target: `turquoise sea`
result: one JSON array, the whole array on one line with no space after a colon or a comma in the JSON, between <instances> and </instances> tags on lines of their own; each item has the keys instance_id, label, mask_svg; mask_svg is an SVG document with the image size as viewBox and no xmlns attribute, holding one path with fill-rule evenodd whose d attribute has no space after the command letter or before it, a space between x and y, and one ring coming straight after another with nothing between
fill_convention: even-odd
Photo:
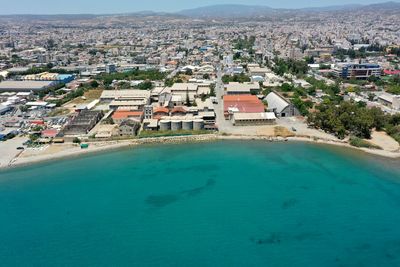
<instances>
[{"instance_id":1,"label":"turquoise sea","mask_svg":"<svg viewBox=\"0 0 400 267\"><path fill-rule=\"evenodd\" d=\"M0 266L291 266L400 266L400 161L372 157L349 149L302 143L269 143L258 141L228 141L205 143L155 146L148 146L44 163L0 172Z\"/></svg>"}]
</instances>

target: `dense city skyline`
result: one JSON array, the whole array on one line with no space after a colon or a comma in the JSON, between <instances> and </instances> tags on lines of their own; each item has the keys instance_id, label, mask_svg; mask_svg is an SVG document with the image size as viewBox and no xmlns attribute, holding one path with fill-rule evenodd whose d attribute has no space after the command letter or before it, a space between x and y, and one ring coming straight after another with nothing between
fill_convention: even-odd
<instances>
[{"instance_id":1,"label":"dense city skyline","mask_svg":"<svg viewBox=\"0 0 400 267\"><path fill-rule=\"evenodd\" d=\"M85 13L96 14L121 13L142 11L146 10L168 12L176 12L185 9L195 8L203 6L221 4L234 4L257 5L268 6L274 8L295 8L318 7L355 4L364 4L362 5L389 2L385 0L354 0L350 1L342 0L331 1L325 0L316 0L308 1L302 0L298 1L288 0L283 0L278 2L261 0L252 0L248 1L238 0L206 0L199 3L191 3L187 1L180 0L168 1L155 0L137 3L136 1L122 0L113 1L112 5L107 1L96 1L92 0L84 1L74 0L68 1L68 5L54 5L52 1L46 0L36 1L20 0L15 2L7 2L2 4L1 15L16 14L81 14Z\"/></svg>"}]
</instances>

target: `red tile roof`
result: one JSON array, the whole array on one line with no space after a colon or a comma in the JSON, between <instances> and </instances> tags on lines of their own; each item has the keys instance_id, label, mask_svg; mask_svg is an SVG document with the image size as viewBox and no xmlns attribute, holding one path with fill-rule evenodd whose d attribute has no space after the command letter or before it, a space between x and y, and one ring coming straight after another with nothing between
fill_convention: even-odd
<instances>
[{"instance_id":1,"label":"red tile roof","mask_svg":"<svg viewBox=\"0 0 400 267\"><path fill-rule=\"evenodd\" d=\"M154 113L169 113L169 109L164 107L157 107L159 108L155 108L153 112Z\"/></svg>"},{"instance_id":2,"label":"red tile roof","mask_svg":"<svg viewBox=\"0 0 400 267\"><path fill-rule=\"evenodd\" d=\"M400 70L384 70L384 74L389 75L395 75L400 74Z\"/></svg>"},{"instance_id":3,"label":"red tile roof","mask_svg":"<svg viewBox=\"0 0 400 267\"><path fill-rule=\"evenodd\" d=\"M229 108L237 108L240 112L247 113L253 113L264 112L265 110L264 104L257 98L258 97L253 95L249 95L245 94L247 95L225 95L223 99L224 99L224 112L227 113Z\"/></svg>"},{"instance_id":4,"label":"red tile roof","mask_svg":"<svg viewBox=\"0 0 400 267\"><path fill-rule=\"evenodd\" d=\"M48 130L44 130L41 132L41 136L44 137L50 138L55 137L56 137L56 136L58 133L59 132L55 129L46 129Z\"/></svg>"},{"instance_id":5,"label":"red tile roof","mask_svg":"<svg viewBox=\"0 0 400 267\"><path fill-rule=\"evenodd\" d=\"M184 107L179 106L177 107L176 107L171 111L172 115L174 113L187 113L186 109L182 108Z\"/></svg>"},{"instance_id":6,"label":"red tile roof","mask_svg":"<svg viewBox=\"0 0 400 267\"><path fill-rule=\"evenodd\" d=\"M113 114L112 118L115 119L126 119L132 117L142 117L143 115L143 111L117 111Z\"/></svg>"}]
</instances>

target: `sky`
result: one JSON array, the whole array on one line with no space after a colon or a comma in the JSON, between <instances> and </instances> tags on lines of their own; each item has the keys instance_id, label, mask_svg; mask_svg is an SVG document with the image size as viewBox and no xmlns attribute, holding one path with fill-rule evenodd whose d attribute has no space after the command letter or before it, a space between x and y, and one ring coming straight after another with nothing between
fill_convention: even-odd
<instances>
[{"instance_id":1,"label":"sky","mask_svg":"<svg viewBox=\"0 0 400 267\"><path fill-rule=\"evenodd\" d=\"M83 14L81 13L92 14L126 13L147 10L158 11L173 12L185 9L217 4L232 4L263 5L275 8L290 8L313 7L327 6L349 4L359 3L366 4L385 2L390 0L302 0L210 0L195 1L191 0L12 0L0 0L0 14Z\"/></svg>"}]
</instances>

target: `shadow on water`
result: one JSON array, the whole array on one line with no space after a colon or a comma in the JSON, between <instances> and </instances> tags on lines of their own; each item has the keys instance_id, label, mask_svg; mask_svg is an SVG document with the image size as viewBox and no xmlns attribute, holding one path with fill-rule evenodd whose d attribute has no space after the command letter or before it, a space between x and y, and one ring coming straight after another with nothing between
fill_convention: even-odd
<instances>
[{"instance_id":1,"label":"shadow on water","mask_svg":"<svg viewBox=\"0 0 400 267\"><path fill-rule=\"evenodd\" d=\"M214 179L208 179L205 185L200 187L195 188L188 190L187 190L182 191L179 193L185 196L195 196L202 193L210 187L214 186L216 182Z\"/></svg>"},{"instance_id":2,"label":"shadow on water","mask_svg":"<svg viewBox=\"0 0 400 267\"><path fill-rule=\"evenodd\" d=\"M322 234L317 232L305 232L297 234L291 235L293 234L286 234L275 232L269 234L266 238L250 238L250 241L258 245L278 245L285 242L303 242L311 240L314 240L319 238L322 237Z\"/></svg>"},{"instance_id":3,"label":"shadow on water","mask_svg":"<svg viewBox=\"0 0 400 267\"><path fill-rule=\"evenodd\" d=\"M220 166L219 166L215 164L201 164L201 165L183 166L185 167L180 166L174 167L166 167L164 171L169 173L173 173L190 172L190 173L197 172L204 172L204 170L215 170L213 171L220 169Z\"/></svg>"},{"instance_id":4,"label":"shadow on water","mask_svg":"<svg viewBox=\"0 0 400 267\"><path fill-rule=\"evenodd\" d=\"M147 196L146 203L150 206L151 206L155 208L159 208L164 207L171 204L183 199L196 196L208 190L214 186L216 182L215 179L208 179L205 185L198 187L186 190L181 191L175 194L170 194L152 195L148 197Z\"/></svg>"},{"instance_id":5,"label":"shadow on water","mask_svg":"<svg viewBox=\"0 0 400 267\"><path fill-rule=\"evenodd\" d=\"M170 195L155 195L149 196L146 200L146 202L147 204L158 208L166 206L175 202L179 200L179 196L178 195L174 195L168 194Z\"/></svg>"},{"instance_id":6,"label":"shadow on water","mask_svg":"<svg viewBox=\"0 0 400 267\"><path fill-rule=\"evenodd\" d=\"M283 210L284 209L288 209L295 206L299 201L298 200L293 198L294 199L289 199L284 201L281 206Z\"/></svg>"}]
</instances>

